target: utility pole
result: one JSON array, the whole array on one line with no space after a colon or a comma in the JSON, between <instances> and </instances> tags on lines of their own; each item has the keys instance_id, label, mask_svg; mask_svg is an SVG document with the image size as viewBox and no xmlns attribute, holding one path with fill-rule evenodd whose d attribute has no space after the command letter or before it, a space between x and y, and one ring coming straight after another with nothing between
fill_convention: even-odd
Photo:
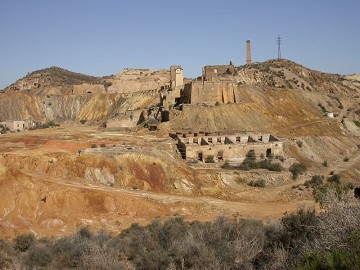
<instances>
[{"instance_id":1,"label":"utility pole","mask_svg":"<svg viewBox=\"0 0 360 270\"><path fill-rule=\"evenodd\" d=\"M278 59L281 59L281 46L282 38L278 35L277 39L278 51Z\"/></svg>"}]
</instances>

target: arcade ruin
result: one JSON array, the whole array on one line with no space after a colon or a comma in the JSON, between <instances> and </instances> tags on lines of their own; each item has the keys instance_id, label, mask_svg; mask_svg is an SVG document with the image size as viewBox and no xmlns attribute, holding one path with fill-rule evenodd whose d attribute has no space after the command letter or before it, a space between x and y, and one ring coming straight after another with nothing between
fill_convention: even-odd
<instances>
[{"instance_id":1,"label":"arcade ruin","mask_svg":"<svg viewBox=\"0 0 360 270\"><path fill-rule=\"evenodd\" d=\"M222 162L226 161L237 162L241 162L246 158L246 154L250 151L254 151L257 157L268 157L280 155L283 155L283 141L270 134L251 133L249 132L234 131L230 132L205 132L181 133L171 134L172 137L177 140L177 147L183 159L187 161L214 162Z\"/></svg>"}]
</instances>

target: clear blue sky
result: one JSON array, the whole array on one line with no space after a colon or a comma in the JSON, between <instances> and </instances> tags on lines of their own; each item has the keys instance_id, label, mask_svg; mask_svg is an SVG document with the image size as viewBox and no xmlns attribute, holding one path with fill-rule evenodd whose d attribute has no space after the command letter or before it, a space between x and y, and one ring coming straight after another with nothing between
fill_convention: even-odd
<instances>
[{"instance_id":1,"label":"clear blue sky","mask_svg":"<svg viewBox=\"0 0 360 270\"><path fill-rule=\"evenodd\" d=\"M345 74L360 73L360 0L352 0L213 0L38 0L0 0L0 90L32 71L52 66L59 66L73 71L96 76L115 74L125 68L140 68L161 69L176 64L183 65L185 76L192 77L200 75L202 65L227 64L231 59L235 65L243 65L245 61L246 39L252 40L252 61L263 61L277 57L276 37L279 33L283 39L282 56L308 67L326 72Z\"/></svg>"}]
</instances>

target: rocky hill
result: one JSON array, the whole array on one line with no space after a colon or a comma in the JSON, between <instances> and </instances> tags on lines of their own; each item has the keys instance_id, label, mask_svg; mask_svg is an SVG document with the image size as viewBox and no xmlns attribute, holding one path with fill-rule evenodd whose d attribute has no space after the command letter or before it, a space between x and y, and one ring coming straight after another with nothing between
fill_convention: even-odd
<instances>
[{"instance_id":1,"label":"rocky hill","mask_svg":"<svg viewBox=\"0 0 360 270\"><path fill-rule=\"evenodd\" d=\"M194 127L216 129L239 129L264 128L269 121L273 123L283 122L293 114L295 107L301 111L307 111L322 117L326 111L334 113L340 122L345 116L351 125L353 121L359 121L360 109L359 105L360 91L360 80L357 74L347 75L330 74L312 70L285 59L277 59L236 68L236 74L232 78L240 87L243 100L241 104L210 109L202 108L194 108L178 117L176 111L172 127L178 129L188 129ZM161 88L169 85L169 70L131 69L125 69L115 75L100 77L93 77L56 67L46 69L35 71L20 79L0 93L0 120L13 119L55 120L60 122L85 120L100 122L126 112L126 110L142 110L158 103L158 94ZM268 97L262 94L263 89L271 97L274 93L281 104L269 109ZM304 115L298 113L296 118L288 121L292 126L303 121ZM248 114L244 111L246 106L251 115L257 115L257 120L243 118ZM243 125L231 117L241 114ZM283 124L273 125L274 129L287 126ZM285 104L284 111L280 114L276 112ZM267 116L261 121L261 112Z\"/></svg>"},{"instance_id":2,"label":"rocky hill","mask_svg":"<svg viewBox=\"0 0 360 270\"><path fill-rule=\"evenodd\" d=\"M86 75L80 73L76 73L68 70L57 67L51 67L44 69L38 70L30 73L4 89L4 92L12 92L27 91L36 94L42 93L45 94L49 94L53 93L52 89L59 89L61 94L69 93L73 86L74 85L86 83L92 84L93 83L98 83L100 79L99 78Z\"/></svg>"},{"instance_id":3,"label":"rocky hill","mask_svg":"<svg viewBox=\"0 0 360 270\"><path fill-rule=\"evenodd\" d=\"M242 66L237 69L236 79L238 83L250 85L254 85L269 86L279 88L296 89L335 94L339 94L353 96L358 96L360 91L360 86L359 75L352 75L348 76L336 74L325 73L307 68L291 61L283 59L276 59L255 64Z\"/></svg>"},{"instance_id":4,"label":"rocky hill","mask_svg":"<svg viewBox=\"0 0 360 270\"><path fill-rule=\"evenodd\" d=\"M163 86L169 84L169 71L165 70L154 71L149 69L125 69L115 75L99 77L95 77L73 72L57 67L51 67L44 69L35 71L30 73L4 89L5 93L20 92L24 92L33 95L41 95L39 96L54 95L81 94L88 93L125 93L138 92L150 90L159 89Z\"/></svg>"},{"instance_id":5,"label":"rocky hill","mask_svg":"<svg viewBox=\"0 0 360 270\"><path fill-rule=\"evenodd\" d=\"M102 122L114 116L125 114L129 110L133 111L135 110L139 111L155 104L158 102L158 93L162 87L169 84L169 71L165 70L154 71L149 69L126 69L116 75L100 77L95 77L73 72L57 67L52 67L46 69L35 71L20 79L0 92L0 121L10 120L29 119L44 122L51 120L58 122L76 122L83 120L94 122Z\"/></svg>"}]
</instances>

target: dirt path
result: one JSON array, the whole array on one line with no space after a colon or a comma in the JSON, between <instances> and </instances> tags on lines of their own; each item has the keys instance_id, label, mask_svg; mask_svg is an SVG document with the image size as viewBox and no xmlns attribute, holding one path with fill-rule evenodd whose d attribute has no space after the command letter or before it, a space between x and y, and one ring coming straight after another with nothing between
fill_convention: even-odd
<instances>
[{"instance_id":1,"label":"dirt path","mask_svg":"<svg viewBox=\"0 0 360 270\"><path fill-rule=\"evenodd\" d=\"M344 159L340 159L337 161L336 161L334 165L329 168L329 171L341 172L349 169L350 168L355 166L355 165L360 163L360 149L353 154L353 155L348 157L349 159L348 161L344 161Z\"/></svg>"}]
</instances>

